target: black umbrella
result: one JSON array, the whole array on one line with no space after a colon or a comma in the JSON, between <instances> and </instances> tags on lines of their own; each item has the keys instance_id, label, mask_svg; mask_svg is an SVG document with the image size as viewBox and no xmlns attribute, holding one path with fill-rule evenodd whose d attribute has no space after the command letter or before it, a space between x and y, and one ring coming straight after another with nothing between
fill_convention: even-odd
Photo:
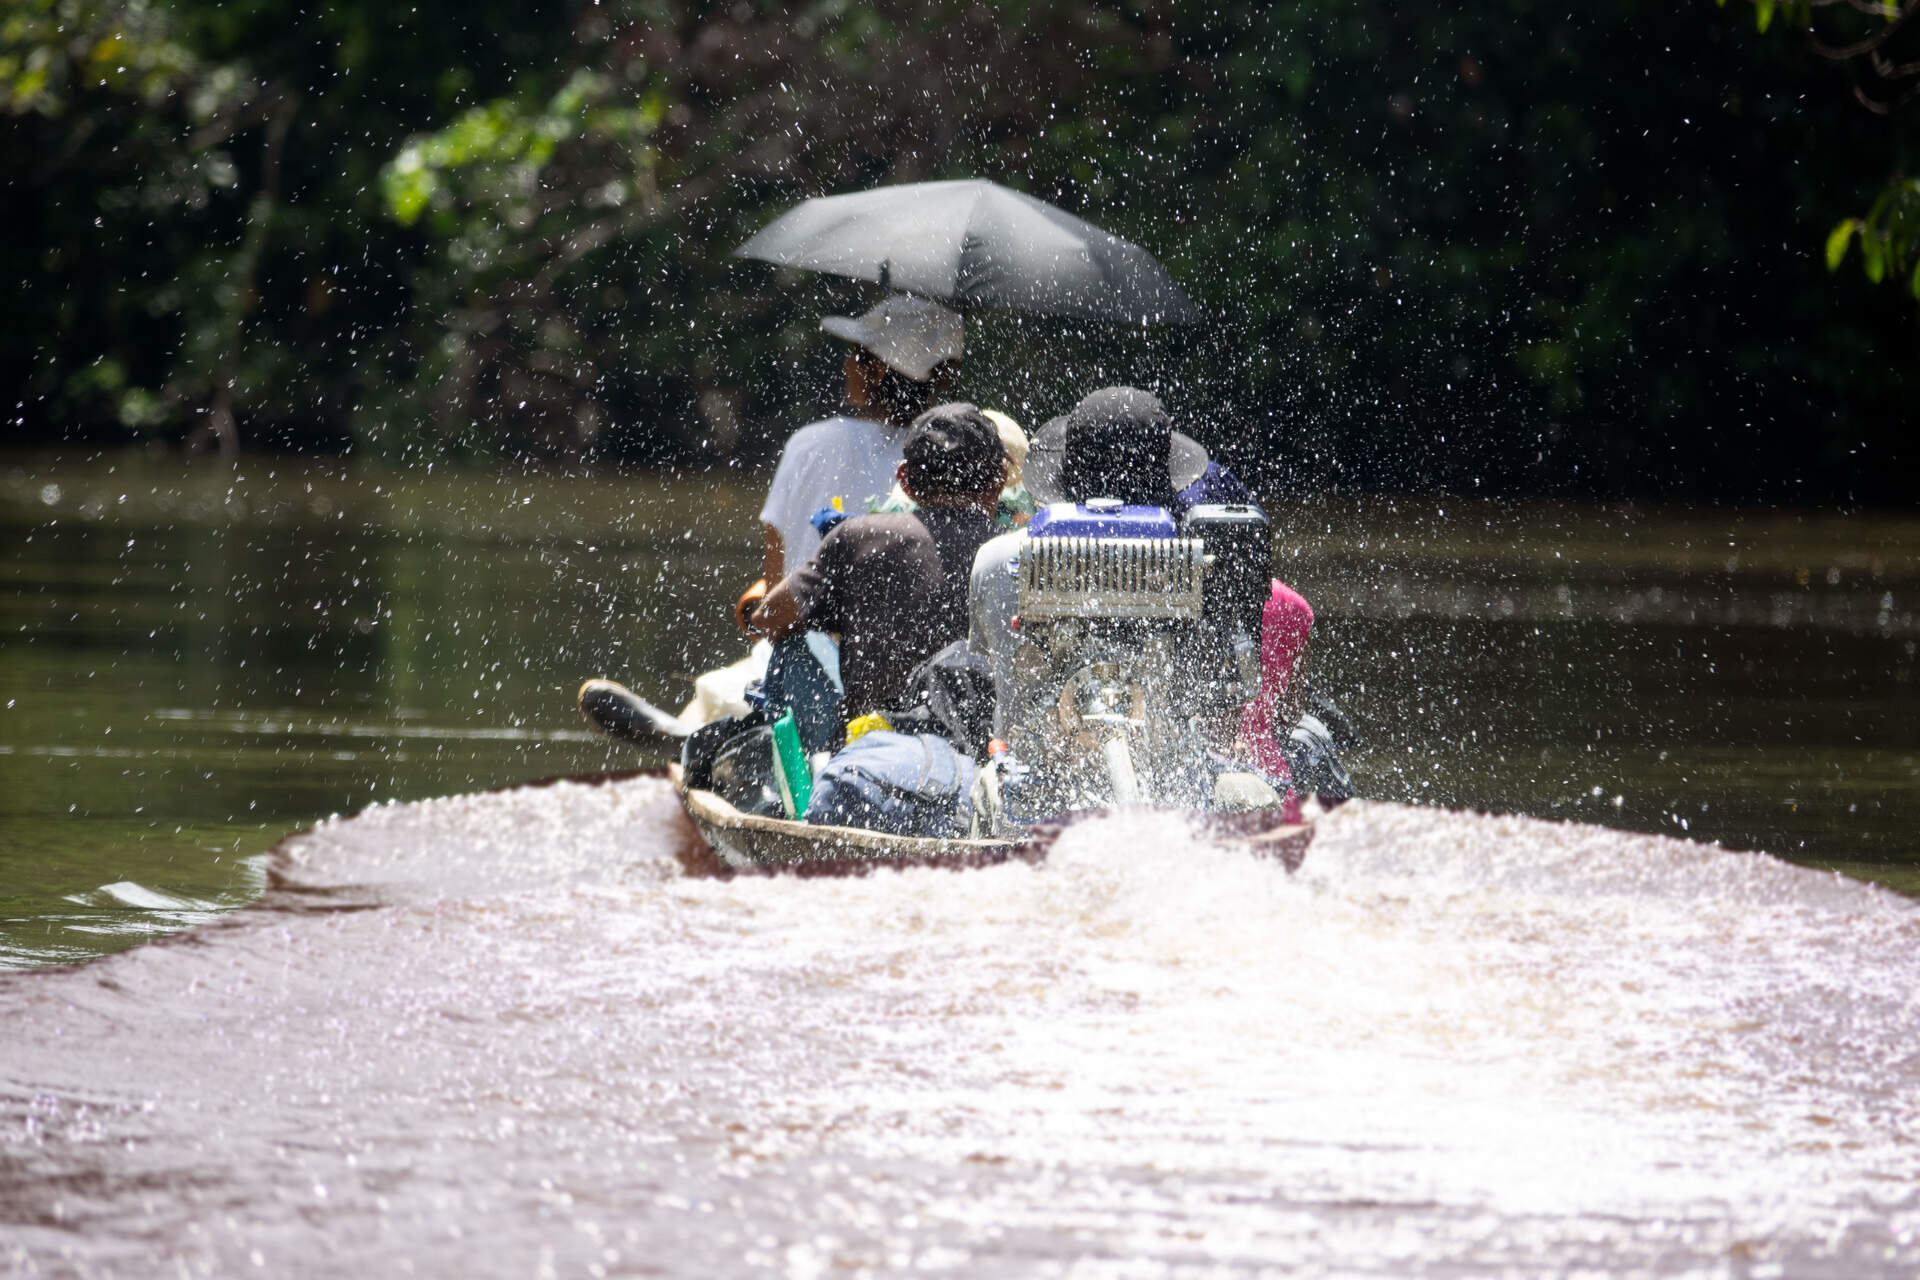
<instances>
[{"instance_id":1,"label":"black umbrella","mask_svg":"<svg viewBox=\"0 0 1920 1280\"><path fill-rule=\"evenodd\" d=\"M1199 313L1159 263L1143 249L1037 199L984 179L907 184L803 201L737 248L736 255L863 280L959 306L998 305L1041 314L1092 318L1129 323L1198 321Z\"/></svg>"}]
</instances>

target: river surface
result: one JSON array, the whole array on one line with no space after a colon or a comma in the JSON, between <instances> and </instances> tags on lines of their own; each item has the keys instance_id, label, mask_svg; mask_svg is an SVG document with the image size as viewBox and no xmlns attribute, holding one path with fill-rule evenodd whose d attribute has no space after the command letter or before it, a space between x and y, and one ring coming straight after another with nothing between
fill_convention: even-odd
<instances>
[{"instance_id":1,"label":"river surface","mask_svg":"<svg viewBox=\"0 0 1920 1280\"><path fill-rule=\"evenodd\" d=\"M754 479L476 479L253 463L235 477L122 457L0 460L0 946L0 1265L24 1274L833 1274L1907 1276L1920 1270L1920 944L1920 844L1920 694L1913 681L1920 526L1892 518L1325 499L1285 507L1282 570L1320 609L1315 662L1370 738L1354 765L1364 799L1327 816L1297 875L1207 846L1169 819L1119 817L1069 829L1044 865L822 881L706 878L684 861L692 837L658 779L458 792L655 762L594 741L570 707L580 677L609 673L670 701L731 641L723 609L750 566Z\"/></svg>"}]
</instances>

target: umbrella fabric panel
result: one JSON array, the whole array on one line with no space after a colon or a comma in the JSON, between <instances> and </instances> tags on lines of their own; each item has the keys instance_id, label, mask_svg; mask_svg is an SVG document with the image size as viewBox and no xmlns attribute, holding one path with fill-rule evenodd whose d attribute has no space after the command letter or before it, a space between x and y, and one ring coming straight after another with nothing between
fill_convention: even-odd
<instances>
[{"instance_id":1,"label":"umbrella fabric panel","mask_svg":"<svg viewBox=\"0 0 1920 1280\"><path fill-rule=\"evenodd\" d=\"M910 186L808 200L787 213L742 245L736 255L757 258L792 267L870 281L944 301L953 301L972 207L963 202L929 200L919 193L925 186L953 184L917 184Z\"/></svg>"},{"instance_id":2,"label":"umbrella fabric panel","mask_svg":"<svg viewBox=\"0 0 1920 1280\"><path fill-rule=\"evenodd\" d=\"M1199 316L1156 259L1137 246L1039 200L983 180L958 180L896 186L805 201L747 241L736 253L797 268L847 276L962 306L997 305L1041 313L1133 322L1154 320L1190 322Z\"/></svg>"}]
</instances>

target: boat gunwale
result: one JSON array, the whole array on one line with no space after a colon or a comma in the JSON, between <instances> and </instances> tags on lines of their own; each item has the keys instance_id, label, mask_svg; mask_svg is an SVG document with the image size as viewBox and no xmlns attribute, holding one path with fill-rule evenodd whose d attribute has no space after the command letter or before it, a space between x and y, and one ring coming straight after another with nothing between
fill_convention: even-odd
<instances>
[{"instance_id":1,"label":"boat gunwale","mask_svg":"<svg viewBox=\"0 0 1920 1280\"><path fill-rule=\"evenodd\" d=\"M992 865L1016 859L1038 864L1063 829L1091 813L1044 825L1020 840L910 836L744 813L715 793L686 786L683 769L677 763L667 766L667 775L696 828L730 872L821 874L861 874L883 867L927 867L962 869ZM1297 869L1314 834L1314 823L1310 821L1278 825L1246 833L1216 828L1207 835L1210 842L1280 861L1289 873ZM801 846L785 854L769 846Z\"/></svg>"}]
</instances>

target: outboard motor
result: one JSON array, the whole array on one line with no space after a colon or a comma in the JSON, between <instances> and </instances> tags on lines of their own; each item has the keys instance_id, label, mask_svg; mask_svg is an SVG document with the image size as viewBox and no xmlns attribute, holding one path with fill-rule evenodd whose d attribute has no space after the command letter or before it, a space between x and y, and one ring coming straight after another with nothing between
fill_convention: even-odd
<instances>
[{"instance_id":1,"label":"outboard motor","mask_svg":"<svg viewBox=\"0 0 1920 1280\"><path fill-rule=\"evenodd\" d=\"M1257 645L1264 607L1269 597L1272 574L1271 523L1263 510L1253 504L1203 504L1192 507L1180 523L1183 536L1199 539L1206 547L1208 568L1205 608L1209 629L1225 635L1236 630Z\"/></svg>"},{"instance_id":2,"label":"outboard motor","mask_svg":"<svg viewBox=\"0 0 1920 1280\"><path fill-rule=\"evenodd\" d=\"M1128 803L1180 808L1210 808L1222 753L1233 739L1239 707L1258 683L1256 629L1269 566L1266 517L1255 507L1200 506L1189 512L1184 530L1166 510L1097 499L1083 504L1051 504L1034 517L1014 569L1017 586L1011 704L1006 710L1007 758L1000 763L1001 807L1008 825L1025 824L1081 809Z\"/></svg>"}]
</instances>

